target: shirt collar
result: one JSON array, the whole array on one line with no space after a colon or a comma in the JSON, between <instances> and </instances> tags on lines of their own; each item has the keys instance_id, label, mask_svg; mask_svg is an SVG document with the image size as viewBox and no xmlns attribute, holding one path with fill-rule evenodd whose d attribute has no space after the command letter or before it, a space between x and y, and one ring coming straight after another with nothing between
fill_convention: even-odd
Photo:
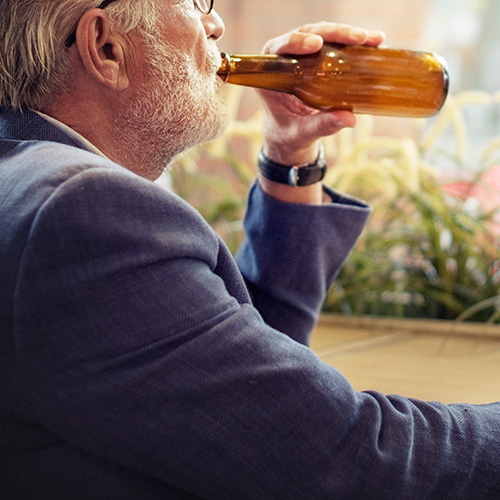
<instances>
[{"instance_id":1,"label":"shirt collar","mask_svg":"<svg viewBox=\"0 0 500 500\"><path fill-rule=\"evenodd\" d=\"M83 148L98 155L102 157L107 158L107 156L84 137L73 129L56 119L39 111L32 110L37 114L44 119L49 122L57 128Z\"/></svg>"}]
</instances>

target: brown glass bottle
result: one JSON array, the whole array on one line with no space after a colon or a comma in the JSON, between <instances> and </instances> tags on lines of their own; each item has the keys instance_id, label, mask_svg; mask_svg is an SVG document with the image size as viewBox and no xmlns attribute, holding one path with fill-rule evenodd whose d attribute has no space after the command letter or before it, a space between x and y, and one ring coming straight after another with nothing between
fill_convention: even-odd
<instances>
[{"instance_id":1,"label":"brown glass bottle","mask_svg":"<svg viewBox=\"0 0 500 500\"><path fill-rule=\"evenodd\" d=\"M230 83L287 92L294 95L308 106L327 111L345 109L355 113L407 117L430 117L440 110L447 96L449 79L445 64L436 54L397 49L325 44L320 52L304 56L287 56L272 54L222 54L222 65L217 74L224 80Z\"/></svg>"}]
</instances>

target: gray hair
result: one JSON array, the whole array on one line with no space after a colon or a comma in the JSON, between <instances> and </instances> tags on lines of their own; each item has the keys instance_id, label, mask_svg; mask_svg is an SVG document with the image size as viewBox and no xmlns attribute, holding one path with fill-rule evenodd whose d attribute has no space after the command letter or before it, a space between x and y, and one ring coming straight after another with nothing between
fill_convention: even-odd
<instances>
[{"instance_id":1,"label":"gray hair","mask_svg":"<svg viewBox=\"0 0 500 500\"><path fill-rule=\"evenodd\" d=\"M17 109L26 108L41 110L52 102L55 97L66 89L71 70L65 40L76 28L78 21L85 11L98 6L101 0L2 0L2 13L0 17L0 105ZM134 29L147 32L155 25L158 13L155 0L119 0L109 5L106 9L114 28L126 33Z\"/></svg>"}]
</instances>

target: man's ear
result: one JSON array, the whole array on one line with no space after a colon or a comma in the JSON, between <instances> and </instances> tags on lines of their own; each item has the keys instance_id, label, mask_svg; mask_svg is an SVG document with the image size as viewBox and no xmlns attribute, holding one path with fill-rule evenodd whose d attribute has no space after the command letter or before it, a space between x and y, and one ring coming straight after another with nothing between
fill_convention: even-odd
<instances>
[{"instance_id":1,"label":"man's ear","mask_svg":"<svg viewBox=\"0 0 500 500\"><path fill-rule=\"evenodd\" d=\"M125 90L130 84L125 61L125 45L122 39L112 34L108 14L102 9L95 8L88 11L81 17L76 32L76 41L77 49L84 67L89 76L99 83L115 90Z\"/></svg>"}]
</instances>

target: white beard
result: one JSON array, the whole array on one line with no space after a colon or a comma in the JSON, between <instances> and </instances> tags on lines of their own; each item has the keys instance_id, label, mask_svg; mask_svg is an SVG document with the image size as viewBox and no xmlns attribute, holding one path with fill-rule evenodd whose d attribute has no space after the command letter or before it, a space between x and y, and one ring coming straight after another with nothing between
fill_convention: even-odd
<instances>
[{"instance_id":1,"label":"white beard","mask_svg":"<svg viewBox=\"0 0 500 500\"><path fill-rule=\"evenodd\" d=\"M177 48L163 42L155 34L148 46L147 66L149 71L145 77L145 81L130 105L116 117L115 126L119 134L117 138L120 149L135 164L133 170L149 178L155 178L163 172L175 156L199 143L213 139L222 133L227 126L229 115L225 101L225 85L215 75L220 59L219 52L214 50L209 67L200 69L186 56L181 54Z\"/></svg>"}]
</instances>

